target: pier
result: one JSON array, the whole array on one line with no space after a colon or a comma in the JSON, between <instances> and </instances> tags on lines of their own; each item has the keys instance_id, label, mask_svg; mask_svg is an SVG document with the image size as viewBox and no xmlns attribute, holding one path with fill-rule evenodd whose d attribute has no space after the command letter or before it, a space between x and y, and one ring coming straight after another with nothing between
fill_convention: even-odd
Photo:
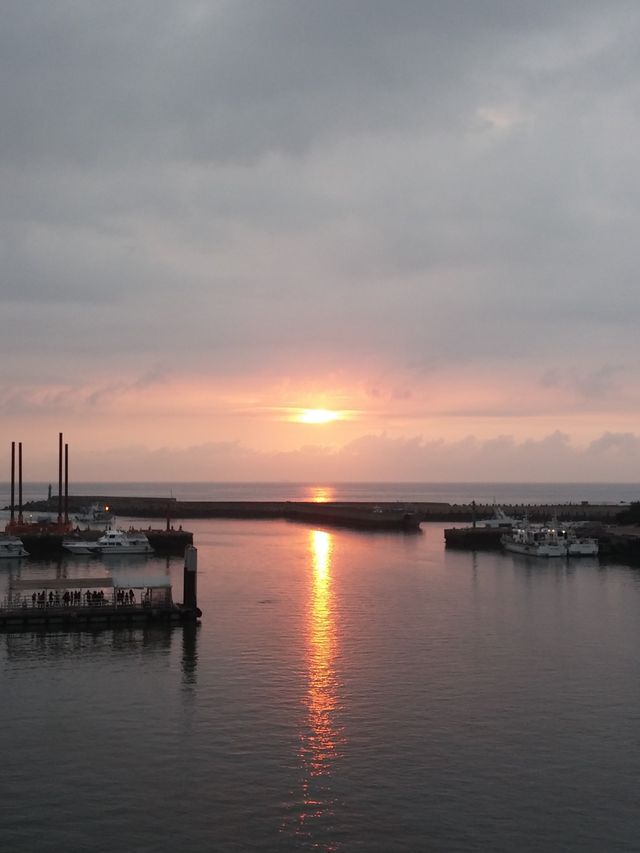
<instances>
[{"instance_id":1,"label":"pier","mask_svg":"<svg viewBox=\"0 0 640 853\"><path fill-rule=\"evenodd\" d=\"M64 539L69 538L70 534L63 534L48 530L46 525L23 525L21 529L13 527L14 534L19 536L29 554L34 557L43 558L59 556L67 554L62 544ZM157 556L182 556L187 546L193 545L193 535L190 531L150 529L130 531L144 533ZM105 530L84 530L79 533L81 538L94 542Z\"/></svg>"},{"instance_id":2,"label":"pier","mask_svg":"<svg viewBox=\"0 0 640 853\"><path fill-rule=\"evenodd\" d=\"M135 573L118 572L108 576L96 577L11 579L8 594L0 606L0 632L33 630L80 629L95 627L135 626L152 623L171 624L196 623L203 614L197 604L197 550L190 546L186 549L183 577L183 603L173 603L171 584L168 576L142 576Z\"/></svg>"}]
</instances>

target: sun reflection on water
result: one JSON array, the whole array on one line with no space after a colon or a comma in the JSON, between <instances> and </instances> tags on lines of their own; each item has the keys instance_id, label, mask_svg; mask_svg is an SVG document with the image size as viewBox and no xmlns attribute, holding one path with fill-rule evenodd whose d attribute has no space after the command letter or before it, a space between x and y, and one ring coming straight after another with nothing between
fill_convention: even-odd
<instances>
[{"instance_id":1,"label":"sun reflection on water","mask_svg":"<svg viewBox=\"0 0 640 853\"><path fill-rule=\"evenodd\" d=\"M330 486L316 486L312 487L309 487L309 495L308 499L313 502L320 503L326 503L335 500L335 488ZM314 531L318 533L320 531Z\"/></svg>"},{"instance_id":2,"label":"sun reflection on water","mask_svg":"<svg viewBox=\"0 0 640 853\"><path fill-rule=\"evenodd\" d=\"M311 560L310 594L307 615L307 644L306 657L308 684L304 700L307 711L307 723L301 739L300 755L303 772L302 796L303 808L299 818L298 833L314 838L314 825L324 823L335 807L335 797L332 791L332 778L336 760L340 757L344 742L342 731L336 720L339 705L335 662L337 650L337 634L331 571L333 551L333 536L327 532L314 530L309 533L309 548ZM336 847L324 837L321 849L332 850Z\"/></svg>"}]
</instances>

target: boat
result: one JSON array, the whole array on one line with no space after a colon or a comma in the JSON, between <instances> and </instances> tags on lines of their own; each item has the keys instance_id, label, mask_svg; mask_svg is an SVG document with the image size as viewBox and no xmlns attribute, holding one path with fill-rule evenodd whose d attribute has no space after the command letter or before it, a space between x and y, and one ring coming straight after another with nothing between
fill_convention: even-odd
<instances>
[{"instance_id":1,"label":"boat","mask_svg":"<svg viewBox=\"0 0 640 853\"><path fill-rule=\"evenodd\" d=\"M115 517L110 511L108 506L100 504L93 504L92 506L84 510L80 513L75 514L74 518L76 523L86 525L91 528L102 527L107 527L114 523Z\"/></svg>"},{"instance_id":2,"label":"boat","mask_svg":"<svg viewBox=\"0 0 640 853\"><path fill-rule=\"evenodd\" d=\"M579 536L574 527L569 527L563 531L567 549L567 556L596 556L599 552L599 545L598 540L592 537Z\"/></svg>"},{"instance_id":3,"label":"boat","mask_svg":"<svg viewBox=\"0 0 640 853\"><path fill-rule=\"evenodd\" d=\"M97 552L101 557L117 554L153 554L154 552L145 534L131 531L127 532L117 529L109 529L96 542L97 548Z\"/></svg>"},{"instance_id":4,"label":"boat","mask_svg":"<svg viewBox=\"0 0 640 853\"><path fill-rule=\"evenodd\" d=\"M97 541L93 541L77 537L63 539L62 547L67 551L73 554L87 555L90 554L99 554Z\"/></svg>"},{"instance_id":5,"label":"boat","mask_svg":"<svg viewBox=\"0 0 640 853\"><path fill-rule=\"evenodd\" d=\"M525 523L525 519L507 515L503 509L498 506L494 506L494 516L491 518L483 519L479 520L478 524L485 528L495 529L500 528L510 529Z\"/></svg>"},{"instance_id":6,"label":"boat","mask_svg":"<svg viewBox=\"0 0 640 853\"><path fill-rule=\"evenodd\" d=\"M0 535L0 558L19 558L28 556L28 553L24 547L21 539L15 536L9 535Z\"/></svg>"},{"instance_id":7,"label":"boat","mask_svg":"<svg viewBox=\"0 0 640 853\"><path fill-rule=\"evenodd\" d=\"M95 541L84 539L79 537L65 539L62 544L64 549L73 554L105 556L122 555L153 554L154 551L148 540L147 536L141 533L116 529L109 529Z\"/></svg>"},{"instance_id":8,"label":"boat","mask_svg":"<svg viewBox=\"0 0 640 853\"><path fill-rule=\"evenodd\" d=\"M565 537L560 534L556 528L544 525L522 524L503 534L501 538L501 542L505 550L527 556L546 557L565 557L569 554Z\"/></svg>"}]
</instances>

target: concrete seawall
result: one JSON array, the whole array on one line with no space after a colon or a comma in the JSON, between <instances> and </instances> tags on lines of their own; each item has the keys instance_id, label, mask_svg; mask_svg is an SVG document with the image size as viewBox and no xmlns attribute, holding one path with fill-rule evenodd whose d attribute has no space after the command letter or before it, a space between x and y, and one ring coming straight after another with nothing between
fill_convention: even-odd
<instances>
[{"instance_id":1,"label":"concrete seawall","mask_svg":"<svg viewBox=\"0 0 640 853\"><path fill-rule=\"evenodd\" d=\"M202 518L250 518L326 519L335 522L352 520L377 526L410 515L419 521L439 521L470 522L475 519L490 518L493 514L493 505L452 504L441 502L313 502L273 501L180 501L174 498L127 497L110 495L69 496L69 513L78 512L89 504L107 504L116 515L143 518L160 518L174 520ZM541 521L556 517L563 520L611 522L625 507L620 505L578 503L551 505L506 505L502 508L510 515L527 515L531 521ZM53 504L46 501L35 501L24 506L24 512L55 511Z\"/></svg>"}]
</instances>

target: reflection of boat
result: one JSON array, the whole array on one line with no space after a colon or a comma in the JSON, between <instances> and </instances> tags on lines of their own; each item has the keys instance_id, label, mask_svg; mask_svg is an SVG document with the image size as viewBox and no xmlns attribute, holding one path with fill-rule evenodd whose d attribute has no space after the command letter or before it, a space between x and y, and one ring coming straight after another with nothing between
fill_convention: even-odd
<instances>
[{"instance_id":1,"label":"reflection of boat","mask_svg":"<svg viewBox=\"0 0 640 853\"><path fill-rule=\"evenodd\" d=\"M564 537L560 535L555 528L542 525L523 524L502 535L501 542L504 548L511 552L529 556L548 557L558 557L567 556L567 546Z\"/></svg>"},{"instance_id":2,"label":"reflection of boat","mask_svg":"<svg viewBox=\"0 0 640 853\"><path fill-rule=\"evenodd\" d=\"M134 532L126 532L122 530L115 529L106 531L104 535L94 541L79 539L65 539L62 546L71 553L80 554L95 554L100 556L150 554L154 552L145 534Z\"/></svg>"},{"instance_id":3,"label":"reflection of boat","mask_svg":"<svg viewBox=\"0 0 640 853\"><path fill-rule=\"evenodd\" d=\"M28 553L24 547L20 538L9 535L2 535L0 538L0 558L18 558L28 556Z\"/></svg>"}]
</instances>

